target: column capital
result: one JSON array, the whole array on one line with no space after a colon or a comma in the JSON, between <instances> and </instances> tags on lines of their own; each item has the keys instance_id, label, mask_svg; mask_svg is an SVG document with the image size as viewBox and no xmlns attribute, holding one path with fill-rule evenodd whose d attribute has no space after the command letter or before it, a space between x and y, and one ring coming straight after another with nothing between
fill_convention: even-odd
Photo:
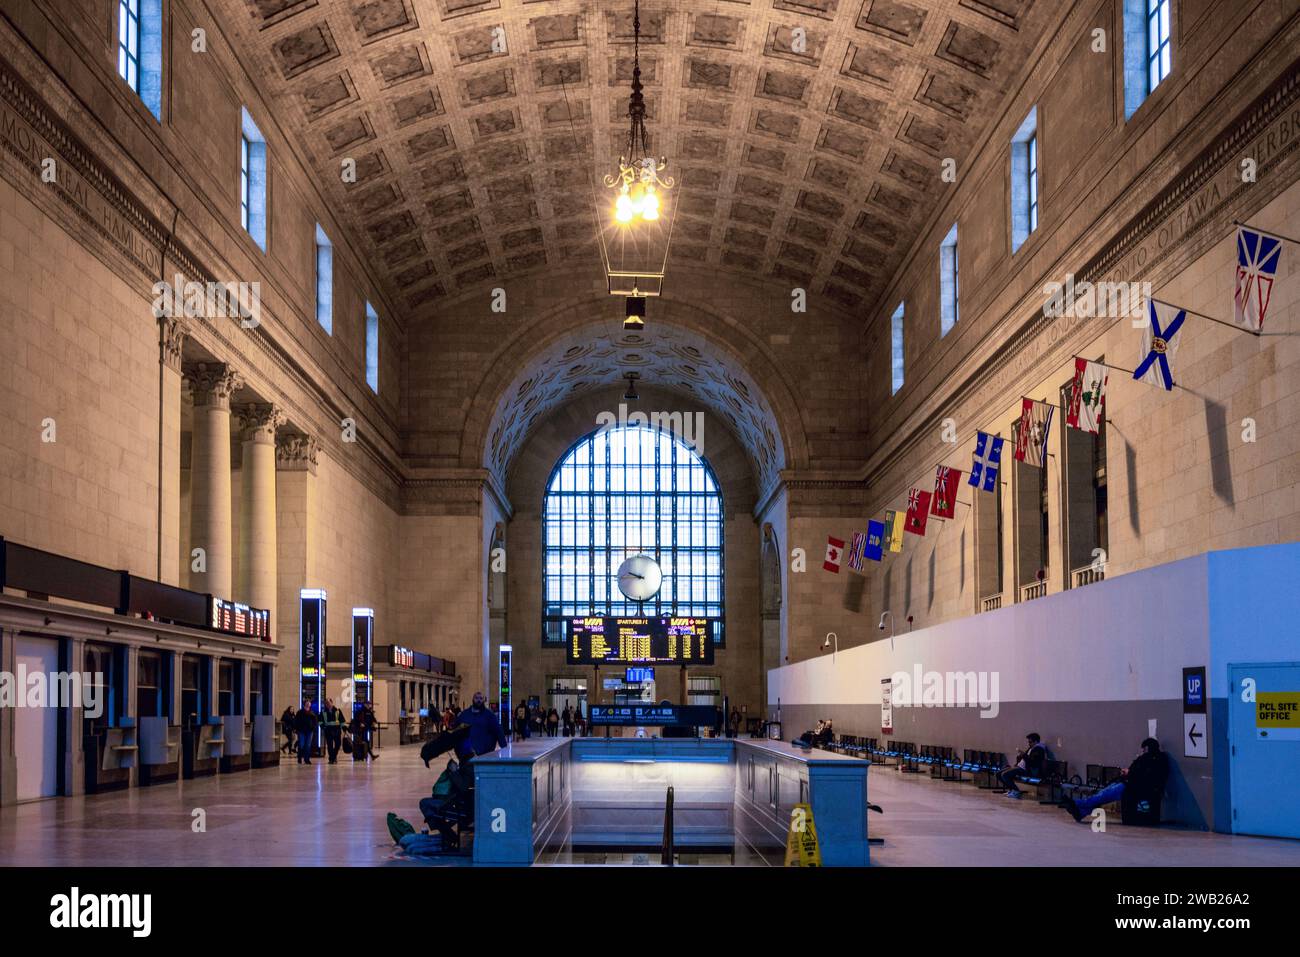
<instances>
[{"instance_id":1,"label":"column capital","mask_svg":"<svg viewBox=\"0 0 1300 957\"><path fill-rule=\"evenodd\" d=\"M282 470L291 471L307 471L315 475L320 442L314 436L297 433L289 433L277 437L276 448L277 467Z\"/></svg>"},{"instance_id":2,"label":"column capital","mask_svg":"<svg viewBox=\"0 0 1300 957\"><path fill-rule=\"evenodd\" d=\"M271 403L248 403L235 408L241 430L241 439L245 442L256 442L264 444L274 444L276 429L286 422L286 416L279 407Z\"/></svg>"},{"instance_id":3,"label":"column capital","mask_svg":"<svg viewBox=\"0 0 1300 957\"><path fill-rule=\"evenodd\" d=\"M189 328L184 319L179 317L162 316L158 319L160 327L160 336L161 362L167 368L178 373L182 372L182 349L184 340L189 333Z\"/></svg>"},{"instance_id":4,"label":"column capital","mask_svg":"<svg viewBox=\"0 0 1300 957\"><path fill-rule=\"evenodd\" d=\"M190 380L195 407L213 406L229 410L231 394L245 384L241 375L223 363L196 362L184 365L185 377Z\"/></svg>"}]
</instances>

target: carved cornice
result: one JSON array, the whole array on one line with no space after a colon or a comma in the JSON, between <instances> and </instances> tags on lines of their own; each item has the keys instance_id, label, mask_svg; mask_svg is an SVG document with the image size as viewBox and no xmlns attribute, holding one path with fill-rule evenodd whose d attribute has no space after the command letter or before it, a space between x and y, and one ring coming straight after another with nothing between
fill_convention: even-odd
<instances>
[{"instance_id":1,"label":"carved cornice","mask_svg":"<svg viewBox=\"0 0 1300 957\"><path fill-rule=\"evenodd\" d=\"M318 454L321 447L319 440L314 436L297 433L286 433L276 437L276 460L278 469L286 471L306 471L314 475L317 471Z\"/></svg>"}]
</instances>

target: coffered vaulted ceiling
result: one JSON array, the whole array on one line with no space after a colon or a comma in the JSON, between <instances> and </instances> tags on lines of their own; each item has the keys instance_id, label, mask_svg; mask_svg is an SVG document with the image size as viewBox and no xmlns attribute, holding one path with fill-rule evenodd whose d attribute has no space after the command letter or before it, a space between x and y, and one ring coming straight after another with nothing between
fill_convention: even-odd
<instances>
[{"instance_id":1,"label":"coffered vaulted ceiling","mask_svg":"<svg viewBox=\"0 0 1300 957\"><path fill-rule=\"evenodd\" d=\"M349 229L408 320L479 286L494 286L529 271L599 270L590 182L613 167L624 141L632 56L632 0L208 0L236 41L284 129L297 138L339 220ZM1049 0L647 0L642 5L641 59L653 146L678 178L678 213L670 262L700 263L804 286L855 313L878 297L942 193L939 165L946 156L962 161L996 112L1011 79L1066 5ZM357 183L342 183L339 163L349 156L357 163Z\"/></svg>"}]
</instances>

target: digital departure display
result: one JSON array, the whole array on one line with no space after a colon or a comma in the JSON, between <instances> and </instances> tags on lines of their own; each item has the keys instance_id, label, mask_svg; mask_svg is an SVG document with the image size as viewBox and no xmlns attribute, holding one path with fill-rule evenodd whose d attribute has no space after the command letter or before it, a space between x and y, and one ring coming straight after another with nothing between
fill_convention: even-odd
<instances>
[{"instance_id":1,"label":"digital departure display","mask_svg":"<svg viewBox=\"0 0 1300 957\"><path fill-rule=\"evenodd\" d=\"M261 639L266 641L270 641L269 610L252 608L246 605L212 597L211 602L211 625L213 629L233 634Z\"/></svg>"},{"instance_id":2,"label":"digital departure display","mask_svg":"<svg viewBox=\"0 0 1300 957\"><path fill-rule=\"evenodd\" d=\"M714 660L711 619L702 618L654 617L621 618L609 617L601 618L579 617L566 620L566 659L569 664L611 665L646 664L711 665Z\"/></svg>"}]
</instances>

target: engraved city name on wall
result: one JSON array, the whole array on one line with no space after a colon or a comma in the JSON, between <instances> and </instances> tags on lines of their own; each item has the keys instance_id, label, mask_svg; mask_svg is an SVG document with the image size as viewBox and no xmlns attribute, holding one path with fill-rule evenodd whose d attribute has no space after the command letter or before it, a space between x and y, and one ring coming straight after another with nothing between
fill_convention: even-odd
<instances>
[{"instance_id":1,"label":"engraved city name on wall","mask_svg":"<svg viewBox=\"0 0 1300 957\"><path fill-rule=\"evenodd\" d=\"M72 164L15 112L8 103L0 102L0 142L31 175L31 187L18 183L13 184L31 198L35 189L55 189L63 200L107 237L147 275L156 277L161 271L161 252L144 238L118 211L111 202L88 180L73 169ZM41 177L44 162L54 160L54 180L46 183Z\"/></svg>"}]
</instances>

